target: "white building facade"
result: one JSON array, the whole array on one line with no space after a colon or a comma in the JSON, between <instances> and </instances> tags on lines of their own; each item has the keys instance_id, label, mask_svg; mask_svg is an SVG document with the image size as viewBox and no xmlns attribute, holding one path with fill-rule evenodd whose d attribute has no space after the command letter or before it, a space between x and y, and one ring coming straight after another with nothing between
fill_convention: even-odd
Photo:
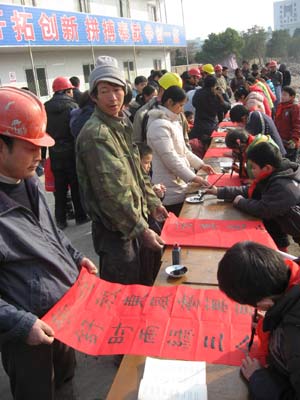
<instances>
[{"instance_id":1,"label":"white building facade","mask_svg":"<svg viewBox=\"0 0 300 400\"><path fill-rule=\"evenodd\" d=\"M0 3L0 54L1 60L0 85L25 86L45 100L52 95L52 81L58 76L79 76L82 90L88 89L88 77L99 55L109 55L115 57L128 80L133 81L135 76L140 75L149 76L151 69L170 69L170 48L175 47L186 47L185 31L182 25L182 12L179 0L171 1L171 8L178 7L178 24L168 24L168 5L166 0L29 0L13 0Z\"/></svg>"},{"instance_id":2,"label":"white building facade","mask_svg":"<svg viewBox=\"0 0 300 400\"><path fill-rule=\"evenodd\" d=\"M282 1L274 2L274 30L288 30L291 36L292 36L296 28L300 28L300 0L286 0Z\"/></svg>"}]
</instances>

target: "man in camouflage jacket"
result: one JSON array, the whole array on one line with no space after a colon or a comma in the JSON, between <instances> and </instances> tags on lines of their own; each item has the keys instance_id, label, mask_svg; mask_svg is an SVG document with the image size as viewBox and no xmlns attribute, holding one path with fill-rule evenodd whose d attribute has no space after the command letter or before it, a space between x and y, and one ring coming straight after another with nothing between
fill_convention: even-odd
<instances>
[{"instance_id":1,"label":"man in camouflage jacket","mask_svg":"<svg viewBox=\"0 0 300 400\"><path fill-rule=\"evenodd\" d=\"M153 192L149 180L141 172L138 149L132 142L132 126L121 110L123 103L126 86L126 82L114 59L104 56L98 58L97 65L90 77L90 88L91 96L96 104L95 110L89 121L83 127L77 140L77 169L79 181L82 189L87 210L92 220L92 231L95 250L100 257L100 276L105 280L127 284L142 283L142 267L140 251L142 245L155 250L161 250L163 243L157 234L148 227L147 219L149 214L158 219L162 219L167 216L167 212Z\"/></svg>"}]
</instances>

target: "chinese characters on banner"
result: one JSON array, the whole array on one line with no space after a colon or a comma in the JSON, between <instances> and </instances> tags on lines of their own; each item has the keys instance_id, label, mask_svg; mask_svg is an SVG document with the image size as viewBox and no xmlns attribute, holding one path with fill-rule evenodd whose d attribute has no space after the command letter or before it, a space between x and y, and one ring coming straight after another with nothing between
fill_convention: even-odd
<instances>
[{"instance_id":1,"label":"chinese characters on banner","mask_svg":"<svg viewBox=\"0 0 300 400\"><path fill-rule=\"evenodd\" d=\"M6 5L0 5L0 45L10 46L23 44L24 45L38 46L65 45L98 45L102 46L109 45L162 46L185 46L186 42L183 27L152 22L141 21L72 12L67 12L41 9L34 7L26 7Z\"/></svg>"},{"instance_id":2,"label":"chinese characters on banner","mask_svg":"<svg viewBox=\"0 0 300 400\"><path fill-rule=\"evenodd\" d=\"M161 236L167 245L174 245L174 243L179 243L186 246L196 246L218 248L229 248L239 241L251 240L265 245L273 249L277 249L276 245L261 221L235 220L221 220L199 219L193 219L177 218L174 214L170 213L164 225Z\"/></svg>"},{"instance_id":3,"label":"chinese characters on banner","mask_svg":"<svg viewBox=\"0 0 300 400\"><path fill-rule=\"evenodd\" d=\"M104 281L82 269L79 278L69 291L42 319L54 329L57 339L82 352L93 355L124 354L136 354L186 360L203 360L208 362L232 365L239 365L248 351L247 347L251 332L251 316L254 311L251 307L234 303L218 290L196 290L183 285L170 287L151 287L139 285L123 285ZM260 357L259 345L255 341L251 351L252 356Z\"/></svg>"}]
</instances>

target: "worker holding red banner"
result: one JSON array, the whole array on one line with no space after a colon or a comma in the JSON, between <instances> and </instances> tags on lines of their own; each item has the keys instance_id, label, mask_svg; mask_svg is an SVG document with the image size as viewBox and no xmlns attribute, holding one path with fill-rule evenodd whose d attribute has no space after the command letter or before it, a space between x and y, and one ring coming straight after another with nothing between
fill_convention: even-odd
<instances>
[{"instance_id":1,"label":"worker holding red banner","mask_svg":"<svg viewBox=\"0 0 300 400\"><path fill-rule=\"evenodd\" d=\"M95 251L99 256L100 274L101 278L111 282L130 284L144 283L142 245L160 253L164 243L155 231L149 228L147 221L149 215L158 220L162 221L169 215L152 189L149 177L142 173L138 148L132 141L132 125L122 110L125 94L127 90L125 77L117 64L117 60L108 56L100 56L97 60L97 65L90 75L89 81L91 97L95 103L95 111L80 132L76 144L78 177L88 213L92 220L92 232Z\"/></svg>"},{"instance_id":2,"label":"worker holding red banner","mask_svg":"<svg viewBox=\"0 0 300 400\"><path fill-rule=\"evenodd\" d=\"M55 392L67 382L71 382L75 366L75 354L73 349L54 339L54 330L40 319L68 290L75 282L82 267L86 267L91 273L96 273L97 269L93 263L74 248L66 237L57 227L49 209L38 178L34 173L41 159L41 146L54 146L54 141L46 132L46 113L43 105L35 95L27 91L10 87L0 87L0 269L0 341L3 366L10 379L11 390L15 400L53 400Z\"/></svg>"}]
</instances>

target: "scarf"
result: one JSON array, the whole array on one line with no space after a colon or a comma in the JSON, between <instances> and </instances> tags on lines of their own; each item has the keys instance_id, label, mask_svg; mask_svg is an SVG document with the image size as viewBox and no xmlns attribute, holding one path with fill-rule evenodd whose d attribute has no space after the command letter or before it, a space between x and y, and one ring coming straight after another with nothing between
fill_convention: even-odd
<instances>
[{"instance_id":1,"label":"scarf","mask_svg":"<svg viewBox=\"0 0 300 400\"><path fill-rule=\"evenodd\" d=\"M248 198L252 198L254 192L258 184L259 183L268 177L273 173L273 171L265 172L266 171L261 171L257 178L254 179L248 189Z\"/></svg>"}]
</instances>

